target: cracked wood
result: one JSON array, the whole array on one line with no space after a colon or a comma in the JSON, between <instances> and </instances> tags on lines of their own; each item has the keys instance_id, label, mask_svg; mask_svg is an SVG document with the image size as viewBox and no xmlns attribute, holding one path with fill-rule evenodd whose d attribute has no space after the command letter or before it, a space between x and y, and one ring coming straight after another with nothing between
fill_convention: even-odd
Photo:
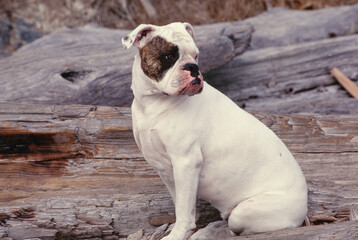
<instances>
[{"instance_id":1,"label":"cracked wood","mask_svg":"<svg viewBox=\"0 0 358 240\"><path fill-rule=\"evenodd\" d=\"M85 238L97 236L126 236L140 229L152 230L156 227L150 225L157 219L171 219L174 214L174 207L166 188L152 168L146 163L135 144L131 129L131 117L129 108L101 107L72 105L62 106L0 103L0 133L7 133L0 136L0 236L16 236L19 232L26 235L28 229L35 229L39 235ZM350 207L358 202L358 192L356 186L358 182L358 121L356 116L338 115L331 116L309 115L279 115L255 113L253 114L266 124L287 144L302 168L307 179L309 190L309 217L320 215L332 216L340 221L348 217ZM200 216L198 227L202 226L211 221L219 219L218 213L206 203L200 201L198 205ZM27 227L19 229L19 223Z\"/></svg>"},{"instance_id":2,"label":"cracked wood","mask_svg":"<svg viewBox=\"0 0 358 240\"><path fill-rule=\"evenodd\" d=\"M208 73L205 77L207 81L232 99L239 105L249 110L261 111L275 113L306 113L329 114L358 114L358 101L350 96L331 75L330 71L333 67L337 67L354 81L358 81L358 61L357 57L358 53L358 34L338 38L315 41L293 45L277 47L271 47L262 49L247 51L240 56L234 57L232 61L224 66Z\"/></svg>"}]
</instances>

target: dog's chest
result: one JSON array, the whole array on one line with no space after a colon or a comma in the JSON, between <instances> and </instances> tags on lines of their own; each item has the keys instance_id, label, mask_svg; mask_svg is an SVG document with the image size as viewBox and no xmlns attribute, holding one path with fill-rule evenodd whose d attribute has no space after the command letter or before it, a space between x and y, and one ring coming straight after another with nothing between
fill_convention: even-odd
<instances>
[{"instance_id":1,"label":"dog's chest","mask_svg":"<svg viewBox=\"0 0 358 240\"><path fill-rule=\"evenodd\" d=\"M150 119L137 116L134 113L133 118L133 130L135 139L144 157L149 164L158 171L164 171L167 169L171 169L172 167L171 163L168 156L165 146L159 134L159 130L156 128L155 124L150 121Z\"/></svg>"}]
</instances>

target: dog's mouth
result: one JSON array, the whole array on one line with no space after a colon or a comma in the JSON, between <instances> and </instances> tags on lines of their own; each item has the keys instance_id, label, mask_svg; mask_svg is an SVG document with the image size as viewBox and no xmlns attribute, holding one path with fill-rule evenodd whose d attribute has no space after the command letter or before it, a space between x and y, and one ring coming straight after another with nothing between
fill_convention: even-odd
<instances>
[{"instance_id":1,"label":"dog's mouth","mask_svg":"<svg viewBox=\"0 0 358 240\"><path fill-rule=\"evenodd\" d=\"M186 95L191 96L202 93L204 87L204 83L202 74L198 71L196 74L192 74L192 72L185 70L187 71L182 71L178 81L173 82L176 83L180 83L175 86L172 86L174 91L170 91L168 92L163 89L162 92L164 95L171 96Z\"/></svg>"},{"instance_id":2,"label":"dog's mouth","mask_svg":"<svg viewBox=\"0 0 358 240\"><path fill-rule=\"evenodd\" d=\"M178 95L185 95L192 96L196 94L200 94L202 92L203 88L203 80L199 77L196 78L188 83L189 84L186 84L179 90Z\"/></svg>"}]
</instances>

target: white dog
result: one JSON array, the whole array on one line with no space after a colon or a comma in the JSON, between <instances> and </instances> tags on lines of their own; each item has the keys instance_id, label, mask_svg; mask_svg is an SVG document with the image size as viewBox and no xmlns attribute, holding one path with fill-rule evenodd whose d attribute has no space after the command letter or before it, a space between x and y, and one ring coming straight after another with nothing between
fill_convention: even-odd
<instances>
[{"instance_id":1,"label":"white dog","mask_svg":"<svg viewBox=\"0 0 358 240\"><path fill-rule=\"evenodd\" d=\"M134 45L139 48L139 53L135 57L133 68L132 89L135 97L132 106L133 128L135 139L145 158L156 170L168 189L175 204L176 222L170 234L163 239L181 240L188 238L195 227L196 198L199 197L207 201L217 208L233 233L238 234L250 234L300 226L305 218L307 210L307 188L305 179L299 166L283 142L268 128L255 118L240 108L228 98L204 81L197 64L199 51L194 41L194 31L189 23L174 23L164 26L140 25L121 41L126 49Z\"/></svg>"}]
</instances>

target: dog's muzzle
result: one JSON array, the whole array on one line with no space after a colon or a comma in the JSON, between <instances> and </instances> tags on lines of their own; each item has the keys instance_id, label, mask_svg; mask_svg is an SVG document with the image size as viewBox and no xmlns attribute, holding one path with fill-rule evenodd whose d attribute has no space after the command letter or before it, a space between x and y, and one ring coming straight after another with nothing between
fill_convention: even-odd
<instances>
[{"instance_id":1,"label":"dog's muzzle","mask_svg":"<svg viewBox=\"0 0 358 240\"><path fill-rule=\"evenodd\" d=\"M183 71L188 71L189 73L184 82L183 87L180 91L179 94L185 94L191 96L196 94L201 93L201 92L203 88L203 83L202 76L200 73L198 65L194 63L186 63L182 68Z\"/></svg>"},{"instance_id":2,"label":"dog's muzzle","mask_svg":"<svg viewBox=\"0 0 358 240\"><path fill-rule=\"evenodd\" d=\"M195 78L194 80L189 83L192 85L201 84L202 79L201 81L200 77L199 68L197 64L192 63L188 63L183 66L183 70L189 71L191 76Z\"/></svg>"}]
</instances>

